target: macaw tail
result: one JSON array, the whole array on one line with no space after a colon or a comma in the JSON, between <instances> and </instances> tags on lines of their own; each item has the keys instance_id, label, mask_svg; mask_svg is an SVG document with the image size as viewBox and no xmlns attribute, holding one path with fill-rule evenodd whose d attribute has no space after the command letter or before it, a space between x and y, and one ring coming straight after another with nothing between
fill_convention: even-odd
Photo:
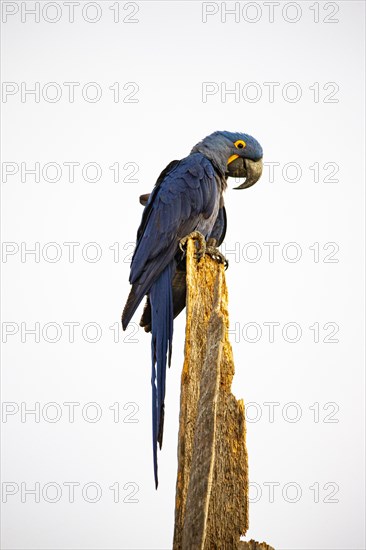
<instances>
[{"instance_id":1,"label":"macaw tail","mask_svg":"<svg viewBox=\"0 0 366 550\"><path fill-rule=\"evenodd\" d=\"M153 450L155 484L157 489L158 484L157 461L157 442L161 450L163 435L164 411L165 387L167 358L170 367L171 357L173 329L173 314L172 281L174 262L171 262L162 272L150 289L149 298L151 306L152 322L152 339L151 343L152 363L152 375L151 379L152 387L152 418Z\"/></svg>"}]
</instances>

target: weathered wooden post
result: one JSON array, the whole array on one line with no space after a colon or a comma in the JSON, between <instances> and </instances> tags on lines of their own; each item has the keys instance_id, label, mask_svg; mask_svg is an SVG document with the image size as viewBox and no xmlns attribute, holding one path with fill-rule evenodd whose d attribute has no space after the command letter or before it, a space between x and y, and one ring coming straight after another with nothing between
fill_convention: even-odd
<instances>
[{"instance_id":1,"label":"weathered wooden post","mask_svg":"<svg viewBox=\"0 0 366 550\"><path fill-rule=\"evenodd\" d=\"M205 255L200 261L196 262L194 241L190 238L187 245L187 314L184 364L182 374L178 450L178 467L176 495L175 524L173 550L272 550L264 543L240 542L240 536L245 534L248 528L248 463L245 436L246 432L243 400L237 401L230 391L234 372L234 366L231 346L228 337L228 298L224 267Z\"/></svg>"}]
</instances>

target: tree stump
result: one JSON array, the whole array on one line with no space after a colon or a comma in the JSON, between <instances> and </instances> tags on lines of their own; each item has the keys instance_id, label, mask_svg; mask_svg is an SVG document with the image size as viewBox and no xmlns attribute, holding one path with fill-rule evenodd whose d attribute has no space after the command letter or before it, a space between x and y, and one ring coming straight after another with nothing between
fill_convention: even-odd
<instances>
[{"instance_id":1,"label":"tree stump","mask_svg":"<svg viewBox=\"0 0 366 550\"><path fill-rule=\"evenodd\" d=\"M243 400L237 401L230 391L234 372L232 350L228 337L228 296L225 278L224 266L205 256L198 262L195 258L195 247L193 239L189 239L187 245L187 310L185 356L182 374L178 446L178 468L176 492L175 524L173 550L245 550L272 550L264 543L240 542L240 536L245 534L248 528L248 461L245 438L246 432Z\"/></svg>"}]
</instances>

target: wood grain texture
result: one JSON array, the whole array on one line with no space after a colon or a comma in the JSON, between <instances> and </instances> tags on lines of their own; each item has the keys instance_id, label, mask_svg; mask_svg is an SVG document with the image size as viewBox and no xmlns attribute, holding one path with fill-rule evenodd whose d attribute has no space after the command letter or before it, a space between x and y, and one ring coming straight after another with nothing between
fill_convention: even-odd
<instances>
[{"instance_id":1,"label":"wood grain texture","mask_svg":"<svg viewBox=\"0 0 366 550\"><path fill-rule=\"evenodd\" d=\"M231 346L228 337L228 298L224 268L205 255L198 263L194 256L195 249L194 242L190 238L187 248L187 312L185 354L181 383L181 402L178 445L178 469L176 491L175 527L173 550L230 550L235 549L270 550L264 546L240 546L240 536L245 534L248 528L248 463L245 439L244 401L237 401L230 391L234 372L234 365Z\"/></svg>"},{"instance_id":2,"label":"wood grain texture","mask_svg":"<svg viewBox=\"0 0 366 550\"><path fill-rule=\"evenodd\" d=\"M238 550L274 550L273 547L264 542L259 543L251 539L250 541L246 542L242 541L239 543Z\"/></svg>"}]
</instances>

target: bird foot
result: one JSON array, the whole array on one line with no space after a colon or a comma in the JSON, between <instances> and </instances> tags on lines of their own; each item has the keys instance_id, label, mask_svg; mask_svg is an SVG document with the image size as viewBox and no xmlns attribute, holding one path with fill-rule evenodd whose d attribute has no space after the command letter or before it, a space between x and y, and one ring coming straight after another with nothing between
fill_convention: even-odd
<instances>
[{"instance_id":1,"label":"bird foot","mask_svg":"<svg viewBox=\"0 0 366 550\"><path fill-rule=\"evenodd\" d=\"M204 236L198 231L194 231L185 237L180 240L179 245L180 249L185 253L185 249L189 238L191 238L195 241L196 251L195 256L198 262L203 257L206 251L206 241Z\"/></svg>"},{"instance_id":2,"label":"bird foot","mask_svg":"<svg viewBox=\"0 0 366 550\"><path fill-rule=\"evenodd\" d=\"M213 260L220 264L224 264L225 270L228 268L229 264L228 260L226 258L219 250L219 249L213 246L208 246L206 247L206 251L205 253L210 256Z\"/></svg>"}]
</instances>

